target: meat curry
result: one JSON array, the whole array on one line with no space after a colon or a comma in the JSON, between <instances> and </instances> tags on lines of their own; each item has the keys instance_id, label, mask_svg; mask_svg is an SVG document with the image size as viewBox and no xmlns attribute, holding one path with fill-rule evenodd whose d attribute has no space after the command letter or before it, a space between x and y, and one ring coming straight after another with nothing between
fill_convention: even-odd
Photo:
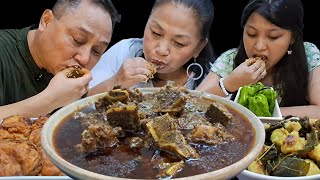
<instances>
[{"instance_id":1,"label":"meat curry","mask_svg":"<svg viewBox=\"0 0 320 180\"><path fill-rule=\"evenodd\" d=\"M248 120L243 117L240 113L229 107L213 100L189 91L184 88L168 85L153 93L144 93L138 89L123 89L116 87L100 100L73 113L63 120L55 130L54 142L55 148L62 158L79 167L97 173L117 177L142 179L176 178L197 175L221 169L238 161L248 153L254 144L255 132Z\"/></svg>"}]
</instances>

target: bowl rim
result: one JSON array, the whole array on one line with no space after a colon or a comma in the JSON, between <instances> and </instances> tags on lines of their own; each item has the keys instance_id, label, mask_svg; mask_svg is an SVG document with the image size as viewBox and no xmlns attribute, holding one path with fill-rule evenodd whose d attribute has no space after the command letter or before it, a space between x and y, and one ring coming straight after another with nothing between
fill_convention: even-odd
<instances>
[{"instance_id":1,"label":"bowl rim","mask_svg":"<svg viewBox=\"0 0 320 180\"><path fill-rule=\"evenodd\" d=\"M61 170L67 175L73 175L78 178L76 174L73 173L75 169L78 170L83 171L81 174L81 178L86 179L92 179L93 177L96 179L127 179L129 178L124 178L104 175L92 172L79 167L72 164L60 157L57 152L55 152L53 145L53 134L57 125L61 122L61 118L58 117L61 116L63 120L63 118L78 109L92 104L105 95L107 92L102 93L87 97L71 103L68 105L60 109L48 118L47 122L44 125L41 132L41 143L45 153L52 162ZM265 135L264 127L261 121L251 111L239 104L231 100L216 95L198 91L192 90L187 90L191 93L205 97L222 103L233 109L237 109L237 113L241 113L242 117L246 117L251 125L255 130L255 141L251 150L243 158L236 162L226 167L210 172L187 177L177 178L173 179L201 179L212 178L214 174L215 179L225 179L227 174L230 174L230 170L233 170L234 172L232 177L234 177L242 171L254 161L258 156L262 148L264 143ZM161 88L137 88L143 93L151 93L156 91Z\"/></svg>"}]
</instances>

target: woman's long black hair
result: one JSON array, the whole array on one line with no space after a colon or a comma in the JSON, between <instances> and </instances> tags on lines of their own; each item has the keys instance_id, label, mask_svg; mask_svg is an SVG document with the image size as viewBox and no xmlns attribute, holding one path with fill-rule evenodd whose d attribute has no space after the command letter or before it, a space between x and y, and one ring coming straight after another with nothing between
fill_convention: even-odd
<instances>
[{"instance_id":1,"label":"woman's long black hair","mask_svg":"<svg viewBox=\"0 0 320 180\"><path fill-rule=\"evenodd\" d=\"M306 105L307 103L306 99L308 91L308 76L309 76L307 64L307 59L304 46L303 37L303 29L304 25L303 23L304 11L303 6L300 0L250 0L246 7L243 10L241 22L241 26L244 27L250 15L254 12L258 13L273 24L284 29L290 30L293 36L294 42L290 47L292 51L291 55L286 54L274 67L275 71L272 77L273 79L274 86L279 92L282 98L280 106L289 106ZM244 47L243 40L241 37L240 45L238 48L238 52L235 58L235 67L239 66L243 62L248 58Z\"/></svg>"},{"instance_id":2,"label":"woman's long black hair","mask_svg":"<svg viewBox=\"0 0 320 180\"><path fill-rule=\"evenodd\" d=\"M214 61L216 57L212 47L212 44L210 42L210 38L209 38L211 26L214 18L214 8L212 3L211 0L156 0L153 6L152 10L156 9L159 5L170 3L180 4L188 8L191 8L201 25L200 27L201 37L202 40L208 39L208 43L207 44L200 53L198 57L196 58L196 62L200 64L203 68L203 74L199 79L195 81L195 88L199 85L206 75L209 73L210 69L211 62L213 62ZM199 77L200 75L200 70L197 66L193 66L189 69L195 73L195 77ZM186 69L190 64L194 62L194 59L190 59L183 67Z\"/></svg>"}]
</instances>

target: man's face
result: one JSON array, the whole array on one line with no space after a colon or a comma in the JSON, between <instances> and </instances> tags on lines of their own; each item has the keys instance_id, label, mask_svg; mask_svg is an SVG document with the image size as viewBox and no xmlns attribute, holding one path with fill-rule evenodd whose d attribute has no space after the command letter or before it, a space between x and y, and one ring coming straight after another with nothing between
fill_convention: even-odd
<instances>
[{"instance_id":1,"label":"man's face","mask_svg":"<svg viewBox=\"0 0 320 180\"><path fill-rule=\"evenodd\" d=\"M42 17L38 31L35 38L36 50L36 58L43 68L47 69L50 73L55 74L69 66L79 65L90 70L98 61L110 42L112 34L112 22L109 13L101 7L83 0L82 3L76 8L69 10L58 19L52 14L52 11L45 11Z\"/></svg>"}]
</instances>

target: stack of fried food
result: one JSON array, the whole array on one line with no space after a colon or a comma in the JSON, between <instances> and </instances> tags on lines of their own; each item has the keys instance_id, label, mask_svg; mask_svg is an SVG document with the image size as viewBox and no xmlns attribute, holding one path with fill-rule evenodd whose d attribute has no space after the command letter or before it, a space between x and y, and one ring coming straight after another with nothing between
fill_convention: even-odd
<instances>
[{"instance_id":1,"label":"stack of fried food","mask_svg":"<svg viewBox=\"0 0 320 180\"><path fill-rule=\"evenodd\" d=\"M0 176L37 176L35 175L44 176L55 176L64 175L47 157L43 150L41 146L40 140L40 136L41 130L44 124L48 117L41 116L38 120L32 120L26 117L15 115L5 118L0 124Z\"/></svg>"}]
</instances>

